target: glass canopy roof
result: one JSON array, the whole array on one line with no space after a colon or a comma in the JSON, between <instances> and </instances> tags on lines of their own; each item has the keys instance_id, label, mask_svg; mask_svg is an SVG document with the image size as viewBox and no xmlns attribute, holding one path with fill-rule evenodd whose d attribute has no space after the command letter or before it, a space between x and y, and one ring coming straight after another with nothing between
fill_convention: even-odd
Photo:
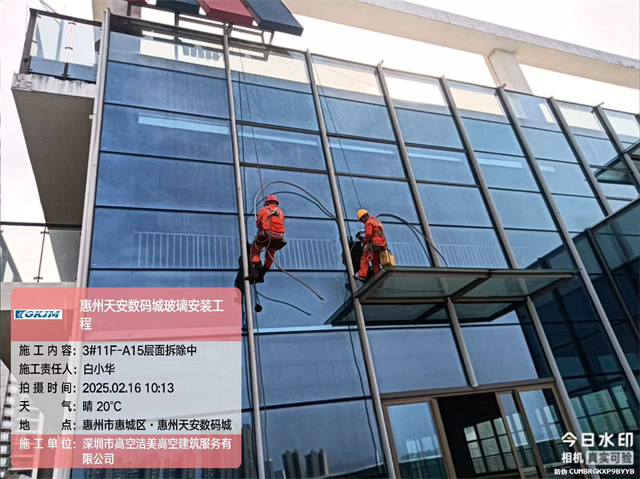
<instances>
[{"instance_id":1,"label":"glass canopy roof","mask_svg":"<svg viewBox=\"0 0 640 479\"><path fill-rule=\"evenodd\" d=\"M435 324L447 320L445 305L448 299L457 304L458 316L462 323L467 315L481 321L490 321L507 313L525 301L527 297L535 298L544 294L575 276L574 270L528 270L506 269L499 270L455 268L388 267L377 274L356 292L355 297L360 299L367 324ZM327 324L342 325L354 322L353 307L350 299L328 320Z\"/></svg>"}]
</instances>

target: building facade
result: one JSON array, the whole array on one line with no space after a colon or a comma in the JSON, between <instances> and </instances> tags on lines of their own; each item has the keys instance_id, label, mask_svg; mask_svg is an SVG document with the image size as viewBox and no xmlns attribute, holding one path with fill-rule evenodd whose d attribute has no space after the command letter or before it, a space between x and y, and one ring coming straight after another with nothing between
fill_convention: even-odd
<instances>
[{"instance_id":1,"label":"building facade","mask_svg":"<svg viewBox=\"0 0 640 479\"><path fill-rule=\"evenodd\" d=\"M640 146L640 124L633 114L393 70L264 45L235 38L107 14L102 26L92 136L77 283L92 287L233 287L254 233L254 214L267 194L277 194L287 217L287 246L277 254L278 264L256 288L239 282L245 297L243 387L243 464L239 470L155 471L125 470L114 474L130 477L404 477L551 477L572 449L561 441L565 432L633 433L637 471L639 345L638 299L640 208L636 151ZM350 252L359 228L355 212L362 207L381 219L398 267L398 275L357 287ZM74 472L74 476L107 477L114 471ZM472 297L446 291L475 287ZM44 74L35 61L29 73Z\"/></svg>"}]
</instances>

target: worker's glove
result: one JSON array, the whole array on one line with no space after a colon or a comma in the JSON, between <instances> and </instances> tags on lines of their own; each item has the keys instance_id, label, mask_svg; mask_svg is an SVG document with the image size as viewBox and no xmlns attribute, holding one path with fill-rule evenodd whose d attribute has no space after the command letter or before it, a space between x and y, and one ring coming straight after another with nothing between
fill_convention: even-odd
<instances>
[{"instance_id":1,"label":"worker's glove","mask_svg":"<svg viewBox=\"0 0 640 479\"><path fill-rule=\"evenodd\" d=\"M362 241L365 235L365 231L363 230L361 230L356 233L356 238L359 240L357 241Z\"/></svg>"}]
</instances>

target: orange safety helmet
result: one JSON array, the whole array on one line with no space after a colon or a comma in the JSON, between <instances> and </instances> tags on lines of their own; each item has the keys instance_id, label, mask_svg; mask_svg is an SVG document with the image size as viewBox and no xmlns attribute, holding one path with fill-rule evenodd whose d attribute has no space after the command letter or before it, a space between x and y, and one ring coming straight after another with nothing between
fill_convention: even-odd
<instances>
[{"instance_id":1,"label":"orange safety helmet","mask_svg":"<svg viewBox=\"0 0 640 479\"><path fill-rule=\"evenodd\" d=\"M280 203L275 195L268 195L264 203L265 206L269 204L270 203L274 203L277 205Z\"/></svg>"}]
</instances>

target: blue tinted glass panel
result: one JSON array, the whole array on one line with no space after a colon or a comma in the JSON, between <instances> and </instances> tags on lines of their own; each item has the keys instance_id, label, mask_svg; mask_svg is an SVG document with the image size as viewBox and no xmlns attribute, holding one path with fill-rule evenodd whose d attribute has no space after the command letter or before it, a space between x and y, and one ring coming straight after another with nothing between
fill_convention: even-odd
<instances>
[{"instance_id":1,"label":"blue tinted glass panel","mask_svg":"<svg viewBox=\"0 0 640 479\"><path fill-rule=\"evenodd\" d=\"M520 268L525 268L534 263L551 251L563 245L560 235L554 232L522 231L512 230L505 230L510 244Z\"/></svg>"},{"instance_id":2,"label":"blue tinted glass panel","mask_svg":"<svg viewBox=\"0 0 640 479\"><path fill-rule=\"evenodd\" d=\"M357 397L370 394L367 387L362 391L360 379L367 385L365 368L357 331L355 329L348 332L323 332L288 334L260 334L260 354L264 384L264 395L268 406L302 402Z\"/></svg>"},{"instance_id":3,"label":"blue tinted glass panel","mask_svg":"<svg viewBox=\"0 0 640 479\"><path fill-rule=\"evenodd\" d=\"M383 213L394 214L411 223L418 223L418 218L408 183L407 182L371 179L340 176L339 185L342 195L346 218L352 220L357 220L356 212L361 208L366 208L375 216ZM398 222L394 219L387 219L386 222Z\"/></svg>"},{"instance_id":4,"label":"blue tinted glass panel","mask_svg":"<svg viewBox=\"0 0 640 479\"><path fill-rule=\"evenodd\" d=\"M270 182L279 181L293 183L307 191L321 202L323 206L334 214L333 202L328 177L324 174L317 174L285 171L262 168L261 169L245 167L242 171L243 187L245 195L245 208L252 218L256 212L253 206L257 206L258 211L263 206L263 202L267 195L275 194L281 202L279 206L284 212L286 217L303 217L328 218L327 214L320 209L304 191L290 185L278 183L267 186Z\"/></svg>"},{"instance_id":5,"label":"blue tinted glass panel","mask_svg":"<svg viewBox=\"0 0 640 479\"><path fill-rule=\"evenodd\" d=\"M635 186L631 175L628 171L600 170L592 169L593 172L602 190L607 196L627 198L632 199L638 197L638 191Z\"/></svg>"},{"instance_id":6,"label":"blue tinted glass panel","mask_svg":"<svg viewBox=\"0 0 640 479\"><path fill-rule=\"evenodd\" d=\"M501 326L478 327L462 326L462 332L473 366L475 374L479 384L490 384L500 382L504 382L535 379L539 377L522 326L516 325L511 326L503 325Z\"/></svg>"},{"instance_id":7,"label":"blue tinted glass panel","mask_svg":"<svg viewBox=\"0 0 640 479\"><path fill-rule=\"evenodd\" d=\"M507 267L503 252L493 229L437 227L431 227L436 245L441 254L446 258L446 262L449 267L503 268ZM441 260L442 265L445 266L445 262Z\"/></svg>"},{"instance_id":8,"label":"blue tinted glass panel","mask_svg":"<svg viewBox=\"0 0 640 479\"><path fill-rule=\"evenodd\" d=\"M423 234L421 226L416 224L411 226L404 224L396 224L389 222L389 218L383 217L378 217L384 226L385 234L389 248L394 255L398 266L430 266L430 261L428 255L428 251ZM355 239L355 234L365 226L361 223L352 221L347 223L347 231L350 236Z\"/></svg>"},{"instance_id":9,"label":"blue tinted glass panel","mask_svg":"<svg viewBox=\"0 0 640 479\"><path fill-rule=\"evenodd\" d=\"M273 461L272 466L274 471L288 471L285 477L307 477L303 474L295 474L293 464L300 464L298 470L306 471L304 456L312 451L325 453L321 457L326 458L330 474L336 477L387 477L382 462L383 455L378 436L377 424L372 404L369 400L354 401L267 410L265 414L267 419L263 421L270 425L265 429L268 438L269 454ZM283 465L283 461L288 459L288 466Z\"/></svg>"},{"instance_id":10,"label":"blue tinted glass panel","mask_svg":"<svg viewBox=\"0 0 640 479\"><path fill-rule=\"evenodd\" d=\"M321 145L320 137L316 135L239 125L238 129L239 139L239 154L241 162L256 163L263 165L271 165L322 170L326 171L326 164Z\"/></svg>"},{"instance_id":11,"label":"blue tinted glass panel","mask_svg":"<svg viewBox=\"0 0 640 479\"><path fill-rule=\"evenodd\" d=\"M407 148L416 180L436 181L474 184L476 183L465 153L414 147Z\"/></svg>"},{"instance_id":12,"label":"blue tinted glass panel","mask_svg":"<svg viewBox=\"0 0 640 479\"><path fill-rule=\"evenodd\" d=\"M199 162L119 155L103 153L100 158L96 204L104 206L121 206L166 209L220 212L237 212L236 204L233 166Z\"/></svg>"},{"instance_id":13,"label":"blue tinted glass panel","mask_svg":"<svg viewBox=\"0 0 640 479\"><path fill-rule=\"evenodd\" d=\"M507 92L507 96L517 118L519 119L522 126L530 126L550 130L561 131L547 103L546 99L512 92Z\"/></svg>"},{"instance_id":14,"label":"blue tinted glass panel","mask_svg":"<svg viewBox=\"0 0 640 479\"><path fill-rule=\"evenodd\" d=\"M344 271L342 248L336 223L331 220L316 220L294 219L290 217L286 220L286 231L285 238L288 244L276 254L275 259L283 268L289 271L298 270L317 270ZM247 218L247 233L251 242L256 230L253 216ZM273 271L278 270L277 265L273 264ZM265 253L261 253L263 260Z\"/></svg>"},{"instance_id":15,"label":"blue tinted glass panel","mask_svg":"<svg viewBox=\"0 0 640 479\"><path fill-rule=\"evenodd\" d=\"M593 192L580 166L556 162L543 161L539 160L538 163L547 184L552 193L571 194L589 196L593 196Z\"/></svg>"},{"instance_id":16,"label":"blue tinted glass panel","mask_svg":"<svg viewBox=\"0 0 640 479\"><path fill-rule=\"evenodd\" d=\"M266 281L258 287L259 299L264 308L259 317L259 324L261 329L300 327L309 328L332 327L325 324L345 301L347 294L351 294L347 286L346 271L339 273L327 273L316 271L312 273L298 272L294 275L310 286L323 297L323 302L304 286L287 275L281 272L274 266L268 274ZM289 303L285 304L270 300L272 299Z\"/></svg>"},{"instance_id":17,"label":"blue tinted glass panel","mask_svg":"<svg viewBox=\"0 0 640 479\"><path fill-rule=\"evenodd\" d=\"M396 108L396 111L403 135L406 142L433 146L438 146L458 148L462 148L462 144L455 124L451 116L447 115L442 115Z\"/></svg>"},{"instance_id":18,"label":"blue tinted glass panel","mask_svg":"<svg viewBox=\"0 0 640 479\"><path fill-rule=\"evenodd\" d=\"M539 159L542 158L570 162L578 162L564 134L559 132L555 132L535 129L523 128L526 140L531 148L535 157Z\"/></svg>"},{"instance_id":19,"label":"blue tinted glass panel","mask_svg":"<svg viewBox=\"0 0 640 479\"><path fill-rule=\"evenodd\" d=\"M354 174L363 174L401 178L406 177L397 146L387 144L345 139L334 138L330 138L331 151L336 171L338 172Z\"/></svg>"},{"instance_id":20,"label":"blue tinted glass panel","mask_svg":"<svg viewBox=\"0 0 640 479\"><path fill-rule=\"evenodd\" d=\"M224 118L229 118L228 100L226 82L222 79L153 68L149 68L109 62L105 95L106 102L186 113Z\"/></svg>"},{"instance_id":21,"label":"blue tinted glass panel","mask_svg":"<svg viewBox=\"0 0 640 479\"><path fill-rule=\"evenodd\" d=\"M221 78L226 78L222 46L214 43L207 44L199 39L198 44L190 44L187 38L182 37L180 46L163 38L150 36L139 37L111 31L109 45L109 59L129 63L136 65L141 65Z\"/></svg>"},{"instance_id":22,"label":"blue tinted glass panel","mask_svg":"<svg viewBox=\"0 0 640 479\"><path fill-rule=\"evenodd\" d=\"M425 184L419 184L418 187L427 216L430 224L458 225L467 226L491 226L491 222L479 189L475 188Z\"/></svg>"},{"instance_id":23,"label":"blue tinted glass panel","mask_svg":"<svg viewBox=\"0 0 640 479\"><path fill-rule=\"evenodd\" d=\"M226 271L164 271L130 270L111 271L99 270L90 270L89 287L213 287L233 287L237 273Z\"/></svg>"},{"instance_id":24,"label":"blue tinted glass panel","mask_svg":"<svg viewBox=\"0 0 640 479\"><path fill-rule=\"evenodd\" d=\"M466 386L465 376L451 329L447 328L416 328L395 330L383 329L368 329L368 334L379 387L381 393Z\"/></svg>"},{"instance_id":25,"label":"blue tinted glass panel","mask_svg":"<svg viewBox=\"0 0 640 479\"><path fill-rule=\"evenodd\" d=\"M603 212L596 199L594 198L575 197L558 195L554 195L554 199L569 230L573 232L580 232L604 218Z\"/></svg>"},{"instance_id":26,"label":"blue tinted glass panel","mask_svg":"<svg viewBox=\"0 0 640 479\"><path fill-rule=\"evenodd\" d=\"M345 100L328 97L321 97L323 112L326 125L327 131L331 133L338 133L349 135L390 140L396 140L394 135L386 106L372 104Z\"/></svg>"},{"instance_id":27,"label":"blue tinted glass panel","mask_svg":"<svg viewBox=\"0 0 640 479\"><path fill-rule=\"evenodd\" d=\"M220 215L193 213L180 213L106 209L97 207L95 210L93 239L91 257L91 268L160 269L237 269L240 253L237 220L235 215Z\"/></svg>"},{"instance_id":28,"label":"blue tinted glass panel","mask_svg":"<svg viewBox=\"0 0 640 479\"><path fill-rule=\"evenodd\" d=\"M630 203L630 200L617 200L611 199L609 198L608 200L611 207L613 211L617 211L617 210L622 208Z\"/></svg>"},{"instance_id":29,"label":"blue tinted glass panel","mask_svg":"<svg viewBox=\"0 0 640 479\"><path fill-rule=\"evenodd\" d=\"M555 226L546 204L541 194L491 189L491 195L505 228L524 228L542 230L556 230Z\"/></svg>"},{"instance_id":30,"label":"blue tinted glass panel","mask_svg":"<svg viewBox=\"0 0 640 479\"><path fill-rule=\"evenodd\" d=\"M591 321L589 322L574 322L570 324L552 323L544 323L544 330L562 376L576 376L585 375L588 371L593 374L612 373L620 371L619 362L600 322ZM571 337L571 341L566 340Z\"/></svg>"},{"instance_id":31,"label":"blue tinted glass panel","mask_svg":"<svg viewBox=\"0 0 640 479\"><path fill-rule=\"evenodd\" d=\"M103 119L101 150L106 151L130 153L144 155L155 155L167 157L205 160L232 163L232 155L229 122L225 120L209 119L185 115L137 109L112 105L105 105Z\"/></svg>"},{"instance_id":32,"label":"blue tinted glass panel","mask_svg":"<svg viewBox=\"0 0 640 479\"><path fill-rule=\"evenodd\" d=\"M317 118L312 95L269 87L263 87L251 84L234 82L234 99L236 115L239 120L265 124L290 127L311 130L318 130Z\"/></svg>"},{"instance_id":33,"label":"blue tinted glass panel","mask_svg":"<svg viewBox=\"0 0 640 479\"><path fill-rule=\"evenodd\" d=\"M464 118L463 120L474 149L475 150L497 153L516 155L522 155L522 151L511 126L507 124L501 124Z\"/></svg>"},{"instance_id":34,"label":"blue tinted glass panel","mask_svg":"<svg viewBox=\"0 0 640 479\"><path fill-rule=\"evenodd\" d=\"M589 164L602 166L606 165L617 156L616 151L611 142L607 139L601 139L576 135L576 138Z\"/></svg>"},{"instance_id":35,"label":"blue tinted glass panel","mask_svg":"<svg viewBox=\"0 0 640 479\"><path fill-rule=\"evenodd\" d=\"M501 188L534 191L538 191L537 185L526 159L524 157L506 156L478 152L476 155L486 181L488 186Z\"/></svg>"}]
</instances>

